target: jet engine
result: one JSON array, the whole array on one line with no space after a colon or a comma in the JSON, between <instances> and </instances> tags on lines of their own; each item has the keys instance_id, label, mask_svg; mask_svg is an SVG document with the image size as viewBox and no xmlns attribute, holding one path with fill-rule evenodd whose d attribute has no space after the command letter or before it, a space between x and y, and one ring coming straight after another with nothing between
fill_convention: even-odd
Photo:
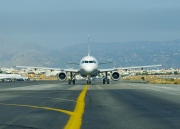
<instances>
[{"instance_id":1,"label":"jet engine","mask_svg":"<svg viewBox=\"0 0 180 129\"><path fill-rule=\"evenodd\" d=\"M62 72L58 73L58 76L59 80L63 81L66 80L67 76L65 72Z\"/></svg>"},{"instance_id":2,"label":"jet engine","mask_svg":"<svg viewBox=\"0 0 180 129\"><path fill-rule=\"evenodd\" d=\"M111 75L111 79L115 81L118 81L120 79L120 75L119 72L115 71L113 71Z\"/></svg>"}]
</instances>

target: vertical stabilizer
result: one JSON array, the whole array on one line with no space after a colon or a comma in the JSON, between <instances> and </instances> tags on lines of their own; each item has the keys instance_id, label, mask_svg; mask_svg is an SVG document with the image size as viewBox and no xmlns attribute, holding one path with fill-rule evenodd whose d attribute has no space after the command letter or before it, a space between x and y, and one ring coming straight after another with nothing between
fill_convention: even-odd
<instances>
[{"instance_id":1,"label":"vertical stabilizer","mask_svg":"<svg viewBox=\"0 0 180 129\"><path fill-rule=\"evenodd\" d=\"M89 34L88 36L88 56L90 56L90 47L89 38Z\"/></svg>"}]
</instances>

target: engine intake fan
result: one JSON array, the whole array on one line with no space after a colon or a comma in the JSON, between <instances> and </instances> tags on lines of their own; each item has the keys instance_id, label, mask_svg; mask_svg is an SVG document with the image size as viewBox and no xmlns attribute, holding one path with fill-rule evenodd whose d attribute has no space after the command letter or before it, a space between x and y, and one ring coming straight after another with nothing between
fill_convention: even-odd
<instances>
[{"instance_id":1,"label":"engine intake fan","mask_svg":"<svg viewBox=\"0 0 180 129\"><path fill-rule=\"evenodd\" d=\"M120 79L120 75L119 72L115 71L113 71L111 75L111 79L115 81L118 81Z\"/></svg>"},{"instance_id":2,"label":"engine intake fan","mask_svg":"<svg viewBox=\"0 0 180 129\"><path fill-rule=\"evenodd\" d=\"M59 80L63 81L66 80L67 76L65 72L60 72L58 75Z\"/></svg>"}]
</instances>

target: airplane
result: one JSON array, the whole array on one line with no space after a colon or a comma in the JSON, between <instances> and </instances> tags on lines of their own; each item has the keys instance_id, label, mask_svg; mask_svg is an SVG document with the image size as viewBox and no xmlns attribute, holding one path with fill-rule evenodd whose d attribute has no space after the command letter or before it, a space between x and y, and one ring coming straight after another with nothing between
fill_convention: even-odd
<instances>
[{"instance_id":1,"label":"airplane","mask_svg":"<svg viewBox=\"0 0 180 129\"><path fill-rule=\"evenodd\" d=\"M21 75L17 74L0 74L0 80L5 81L5 80L12 81L12 80L19 81L23 81L29 79L26 77L22 77Z\"/></svg>"},{"instance_id":2,"label":"airplane","mask_svg":"<svg viewBox=\"0 0 180 129\"><path fill-rule=\"evenodd\" d=\"M118 81L120 78L120 72L119 74L118 70L124 70L140 68L143 69L143 68L156 67L163 66L161 65L153 65L141 66L129 67L117 68L103 69L99 69L98 66L102 64L106 64L109 62L103 63L98 63L97 59L94 57L90 55L90 49L89 38L89 34L88 37L88 45L89 43L88 51L88 55L84 57L81 59L79 64L77 63L69 63L67 64L72 64L79 65L79 69L64 69L56 68L38 67L21 66L17 66L15 67L22 68L31 68L36 70L37 69L55 70L57 70L60 72L57 74L57 78L58 76L59 80L64 81L67 79L67 73L70 73L70 79L68 80L69 84L75 84L75 76L76 74L80 74L83 77L87 78L87 84L91 84L91 78L94 77L95 77L101 73L105 73L105 75L103 79L103 84L107 83L108 85L110 81L110 80L107 73L110 72L111 72L111 79L114 81Z\"/></svg>"}]
</instances>

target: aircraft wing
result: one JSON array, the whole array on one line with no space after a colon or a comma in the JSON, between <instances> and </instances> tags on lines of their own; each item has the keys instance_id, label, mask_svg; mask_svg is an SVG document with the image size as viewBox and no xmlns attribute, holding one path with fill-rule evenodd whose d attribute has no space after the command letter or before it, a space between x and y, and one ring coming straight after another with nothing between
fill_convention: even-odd
<instances>
[{"instance_id":1,"label":"aircraft wing","mask_svg":"<svg viewBox=\"0 0 180 129\"><path fill-rule=\"evenodd\" d=\"M79 69L64 69L63 71L67 72L78 73L79 71Z\"/></svg>"},{"instance_id":2,"label":"aircraft wing","mask_svg":"<svg viewBox=\"0 0 180 129\"><path fill-rule=\"evenodd\" d=\"M120 70L134 69L136 69L140 68L140 69L154 67L159 67L164 65L148 65L146 66L140 66L126 67L119 68L105 69L99 69L100 72L108 72Z\"/></svg>"},{"instance_id":3,"label":"aircraft wing","mask_svg":"<svg viewBox=\"0 0 180 129\"><path fill-rule=\"evenodd\" d=\"M118 69L113 68L111 69L99 69L99 71L100 73L105 72L117 71L116 70Z\"/></svg>"},{"instance_id":4,"label":"aircraft wing","mask_svg":"<svg viewBox=\"0 0 180 129\"><path fill-rule=\"evenodd\" d=\"M59 71L63 69L58 68L54 68L42 67L37 67L25 66L16 66L14 67L21 68L26 68L35 69L39 69L52 70L59 70Z\"/></svg>"},{"instance_id":5,"label":"aircraft wing","mask_svg":"<svg viewBox=\"0 0 180 129\"><path fill-rule=\"evenodd\" d=\"M38 67L24 66L16 66L14 67L20 68L24 68L37 69L51 70L63 71L67 72L71 72L76 73L80 70L78 69L68 69L54 68L42 67Z\"/></svg>"}]
</instances>

